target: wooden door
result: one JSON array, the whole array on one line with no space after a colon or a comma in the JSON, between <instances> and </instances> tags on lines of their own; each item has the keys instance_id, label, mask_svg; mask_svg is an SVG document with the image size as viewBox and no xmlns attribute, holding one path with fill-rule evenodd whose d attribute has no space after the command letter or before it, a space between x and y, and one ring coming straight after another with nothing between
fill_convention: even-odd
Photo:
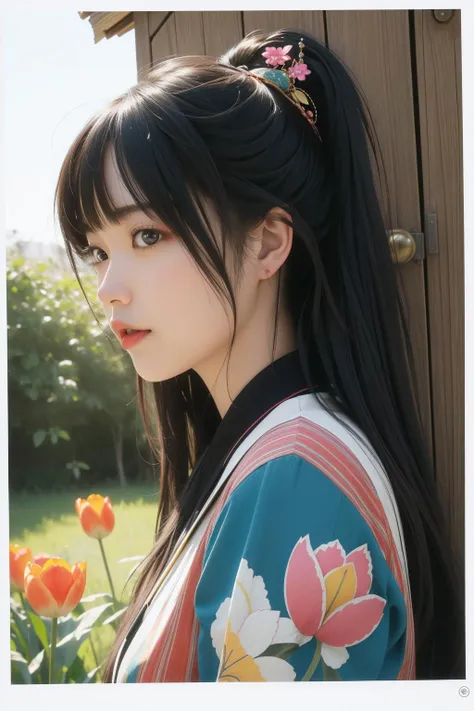
<instances>
[{"instance_id":1,"label":"wooden door","mask_svg":"<svg viewBox=\"0 0 474 711\"><path fill-rule=\"evenodd\" d=\"M448 518L452 542L458 555L464 557L464 473L463 248L460 67L460 11L379 10L373 11L309 11L135 12L138 76L142 77L151 64L168 55L201 54L219 56L252 29L275 30L287 27L304 29L335 51L350 69L365 95L376 127L386 171L390 197L392 222L386 221L387 230L400 228L419 236L417 258L397 267L401 288L405 296L415 361L417 387L423 428L434 464L439 488Z\"/></svg>"}]
</instances>

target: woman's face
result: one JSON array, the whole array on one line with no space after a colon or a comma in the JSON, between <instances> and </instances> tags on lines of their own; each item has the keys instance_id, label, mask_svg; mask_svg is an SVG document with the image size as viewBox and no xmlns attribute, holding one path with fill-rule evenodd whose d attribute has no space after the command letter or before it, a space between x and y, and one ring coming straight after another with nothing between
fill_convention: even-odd
<instances>
[{"instance_id":1,"label":"woman's face","mask_svg":"<svg viewBox=\"0 0 474 711\"><path fill-rule=\"evenodd\" d=\"M98 281L98 297L102 303L109 322L120 321L135 329L150 331L146 336L133 345L123 344L130 354L136 371L144 380L154 382L168 379L192 368L201 373L214 371L213 363L217 363L217 374L229 346L231 335L231 312L229 307L227 316L217 296L198 269L191 256L160 219L152 220L141 211L122 216L120 225L112 225L101 231L87 234L89 244L95 248L92 257ZM134 202L120 179L111 150L106 153L105 178L111 199L117 208L133 206ZM258 279L244 276L238 299L238 311L244 322L251 313Z\"/></svg>"}]
</instances>

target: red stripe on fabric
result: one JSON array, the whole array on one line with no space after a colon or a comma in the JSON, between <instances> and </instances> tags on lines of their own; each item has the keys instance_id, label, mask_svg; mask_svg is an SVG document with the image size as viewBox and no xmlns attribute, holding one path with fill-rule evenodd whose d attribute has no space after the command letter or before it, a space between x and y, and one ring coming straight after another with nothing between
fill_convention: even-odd
<instances>
[{"instance_id":1,"label":"red stripe on fabric","mask_svg":"<svg viewBox=\"0 0 474 711\"><path fill-rule=\"evenodd\" d=\"M193 629L195 625L194 594L201 574L205 547L200 545L197 550L185 582L163 631L150 653L140 680L144 682L181 682L188 677L190 645L190 641L193 637Z\"/></svg>"},{"instance_id":2,"label":"red stripe on fabric","mask_svg":"<svg viewBox=\"0 0 474 711\"><path fill-rule=\"evenodd\" d=\"M228 462L233 453L237 448L241 442L250 431L262 420L273 410L284 402L296 396L304 393L308 391L308 387L305 387L291 394L273 405L250 425L245 431L233 447L231 451L227 457L225 461Z\"/></svg>"},{"instance_id":3,"label":"red stripe on fabric","mask_svg":"<svg viewBox=\"0 0 474 711\"><path fill-rule=\"evenodd\" d=\"M142 675L147 663L150 644L150 639L155 639L163 617L167 612L169 605L169 598L168 598L158 612L151 629L140 646L139 650L135 653L135 657L139 657L140 661L138 663L138 669L136 677L137 683L142 681ZM175 581L173 588L174 591L179 581ZM170 589L170 595L173 593Z\"/></svg>"},{"instance_id":4,"label":"red stripe on fabric","mask_svg":"<svg viewBox=\"0 0 474 711\"><path fill-rule=\"evenodd\" d=\"M167 583L169 587L168 590L168 594L163 604L157 613L153 624L151 630L147 633L146 637L143 641L138 653L140 657L139 669L136 676L137 682L141 682L143 674L148 664L150 651L153 647L158 634L158 631L162 623L162 618L167 614L170 603L170 598L172 598L177 585L180 583L180 579L175 579L173 587L168 579ZM153 614L155 610L151 609L147 614Z\"/></svg>"}]
</instances>

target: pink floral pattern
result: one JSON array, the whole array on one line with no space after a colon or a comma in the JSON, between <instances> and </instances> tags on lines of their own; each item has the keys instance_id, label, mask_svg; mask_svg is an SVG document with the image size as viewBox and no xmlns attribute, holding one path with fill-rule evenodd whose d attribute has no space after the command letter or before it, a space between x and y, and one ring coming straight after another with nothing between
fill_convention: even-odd
<instances>
[{"instance_id":1,"label":"pink floral pattern","mask_svg":"<svg viewBox=\"0 0 474 711\"><path fill-rule=\"evenodd\" d=\"M285 601L289 614L297 629L304 635L315 637L322 645L322 658L328 657L329 667L336 656L341 665L349 657L346 648L361 642L369 637L380 623L386 602L382 597L369 593L372 582L372 566L371 557L366 543L347 554L338 540L320 546L313 551L308 534L298 541L291 554L285 574Z\"/></svg>"},{"instance_id":2,"label":"pink floral pattern","mask_svg":"<svg viewBox=\"0 0 474 711\"><path fill-rule=\"evenodd\" d=\"M284 579L284 593L288 617L270 607L263 578L254 574L247 561L242 559L232 594L220 605L211 628L212 643L220 661L218 681L293 681L297 679L294 669L286 659L299 647L316 639L316 649L310 664L301 680L311 680L321 658L326 668L337 670L350 658L346 649L368 638L378 626L382 618L386 602L383 598L369 592L372 584L372 565L370 553L366 544L346 553L338 539L312 550L308 534L298 540L289 558ZM338 678L337 672L332 671L333 678Z\"/></svg>"}]
</instances>

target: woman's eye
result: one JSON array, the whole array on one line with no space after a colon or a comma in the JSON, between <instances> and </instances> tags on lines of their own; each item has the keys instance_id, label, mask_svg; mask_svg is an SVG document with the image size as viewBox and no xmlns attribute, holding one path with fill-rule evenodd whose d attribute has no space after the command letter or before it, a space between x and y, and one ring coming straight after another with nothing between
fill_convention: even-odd
<instances>
[{"instance_id":1,"label":"woman's eye","mask_svg":"<svg viewBox=\"0 0 474 711\"><path fill-rule=\"evenodd\" d=\"M142 246L151 246L157 243L162 235L162 233L156 230L149 228L141 229L136 230L133 234L134 245L139 247Z\"/></svg>"},{"instance_id":2,"label":"woman's eye","mask_svg":"<svg viewBox=\"0 0 474 711\"><path fill-rule=\"evenodd\" d=\"M96 247L92 247L88 252L87 257L88 262L94 265L106 260L107 259L107 255L105 251L100 248ZM105 256L102 258L100 257L100 253Z\"/></svg>"},{"instance_id":3,"label":"woman's eye","mask_svg":"<svg viewBox=\"0 0 474 711\"><path fill-rule=\"evenodd\" d=\"M158 243L164 235L162 232L151 228L137 228L131 233L133 247L138 248L151 247ZM102 249L98 247L89 246L84 257L85 261L93 266L97 265L108 259L107 253Z\"/></svg>"}]
</instances>

